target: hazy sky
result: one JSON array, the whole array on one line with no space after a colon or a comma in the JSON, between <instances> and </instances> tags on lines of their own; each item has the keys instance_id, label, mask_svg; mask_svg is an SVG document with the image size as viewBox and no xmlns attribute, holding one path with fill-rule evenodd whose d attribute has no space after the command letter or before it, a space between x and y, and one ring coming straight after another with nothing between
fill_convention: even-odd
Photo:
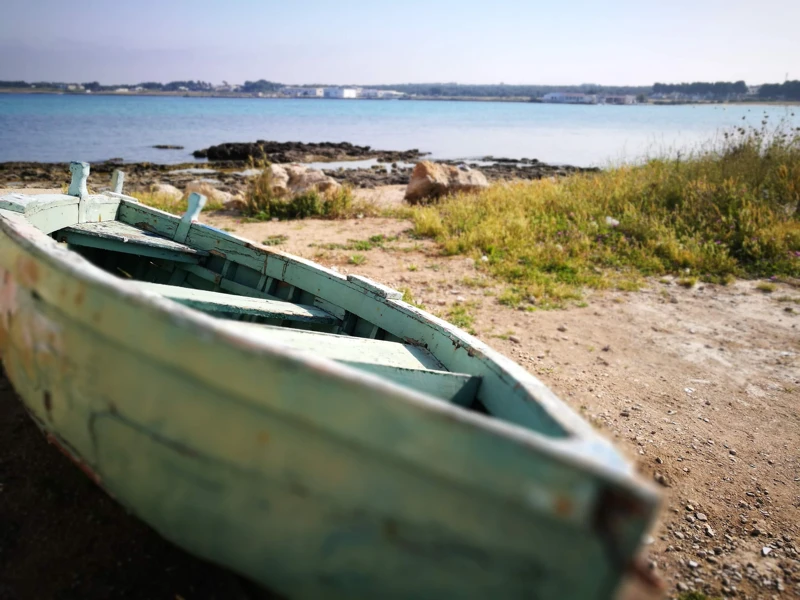
<instances>
[{"instance_id":1,"label":"hazy sky","mask_svg":"<svg viewBox=\"0 0 800 600\"><path fill-rule=\"evenodd\" d=\"M381 83L426 82L571 84L590 83L648 85L655 81L744 80L751 84L800 78L800 0L568 0L537 2L530 0L405 0L326 0L190 0L4 0L0 28L0 79L71 81L99 81L104 84L191 79L235 83L262 78L287 83Z\"/></svg>"}]
</instances>

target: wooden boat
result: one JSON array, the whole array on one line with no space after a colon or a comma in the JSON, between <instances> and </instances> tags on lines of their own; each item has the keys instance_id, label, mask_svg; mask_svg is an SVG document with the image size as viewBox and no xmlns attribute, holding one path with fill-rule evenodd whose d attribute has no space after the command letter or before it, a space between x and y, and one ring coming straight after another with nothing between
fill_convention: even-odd
<instances>
[{"instance_id":1,"label":"wooden boat","mask_svg":"<svg viewBox=\"0 0 800 600\"><path fill-rule=\"evenodd\" d=\"M196 222L204 198L194 195L182 219L143 205L121 193L121 178L107 194L87 194L88 164L72 163L73 179L67 194L30 196L11 194L0 198L0 350L7 373L39 427L113 497L175 544L293 598L475 598L600 599L613 597L654 515L657 497L615 450L531 374L465 332L401 300L401 293L359 276L341 274Z\"/></svg>"}]
</instances>

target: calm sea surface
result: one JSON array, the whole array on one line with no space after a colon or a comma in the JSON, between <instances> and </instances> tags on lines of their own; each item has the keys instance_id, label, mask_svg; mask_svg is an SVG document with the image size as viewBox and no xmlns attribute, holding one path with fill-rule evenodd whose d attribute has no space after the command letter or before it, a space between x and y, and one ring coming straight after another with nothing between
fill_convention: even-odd
<instances>
[{"instance_id":1,"label":"calm sea surface","mask_svg":"<svg viewBox=\"0 0 800 600\"><path fill-rule=\"evenodd\" d=\"M246 99L69 95L0 94L0 161L32 161L53 162L74 160L97 161L119 156L125 160L170 163L192 161L191 151L224 142L266 140L287 141L343 141L390 150L421 149L436 158L476 158L486 156L539 159L544 162L604 166L612 162L633 161L660 150L690 147L719 134L724 128L743 123L759 126L766 111L771 123L786 118L800 126L800 116L791 116L792 108L752 106L587 106L519 103L406 101ZM169 151L152 149L155 144L184 145L185 151Z\"/></svg>"}]
</instances>

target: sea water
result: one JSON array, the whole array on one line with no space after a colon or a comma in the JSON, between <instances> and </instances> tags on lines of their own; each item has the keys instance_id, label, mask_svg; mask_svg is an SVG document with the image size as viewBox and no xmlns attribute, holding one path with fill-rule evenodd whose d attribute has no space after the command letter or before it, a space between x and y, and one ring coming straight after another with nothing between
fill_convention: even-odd
<instances>
[{"instance_id":1,"label":"sea water","mask_svg":"<svg viewBox=\"0 0 800 600\"><path fill-rule=\"evenodd\" d=\"M743 105L612 106L498 102L233 98L213 98L117 95L0 94L0 161L58 162L74 160L99 161L111 158L166 163L193 161L191 152L218 143L263 140L315 142L347 142L389 150L420 149L435 158L472 159L484 157L535 158L543 162L587 166L606 166L668 151L686 150L720 136L723 131L737 125L760 127L765 115L769 124L785 119L799 126L798 107ZM182 145L185 150L159 150L151 147L157 144Z\"/></svg>"}]
</instances>

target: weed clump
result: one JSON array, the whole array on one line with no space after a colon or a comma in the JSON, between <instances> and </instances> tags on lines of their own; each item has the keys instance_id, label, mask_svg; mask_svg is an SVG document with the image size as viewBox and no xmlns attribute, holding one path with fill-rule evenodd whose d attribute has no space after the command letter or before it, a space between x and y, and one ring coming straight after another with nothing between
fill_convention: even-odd
<instances>
[{"instance_id":1,"label":"weed clump","mask_svg":"<svg viewBox=\"0 0 800 600\"><path fill-rule=\"evenodd\" d=\"M293 196L287 196L277 192L273 180L272 173L266 161L255 161L251 159L249 168L260 170L259 174L249 179L245 192L244 213L247 217L258 220L266 220L277 219L282 220L307 218L312 217L334 219L352 218L374 213L375 209L370 204L354 199L351 187L345 186L321 192L315 189Z\"/></svg>"}]
</instances>

